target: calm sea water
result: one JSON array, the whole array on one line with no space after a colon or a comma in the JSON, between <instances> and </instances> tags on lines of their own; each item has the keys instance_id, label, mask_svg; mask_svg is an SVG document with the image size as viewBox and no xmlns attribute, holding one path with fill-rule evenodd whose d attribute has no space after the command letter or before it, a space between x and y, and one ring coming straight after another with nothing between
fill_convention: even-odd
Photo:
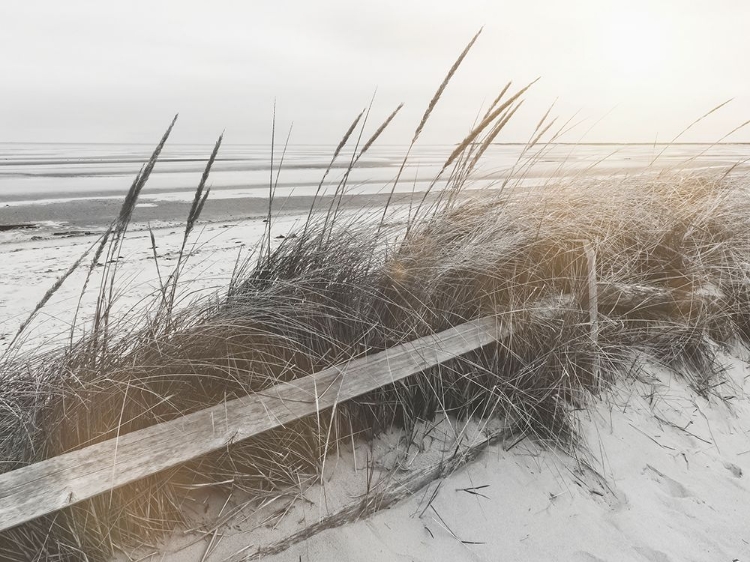
<instances>
[{"instance_id":1,"label":"calm sea water","mask_svg":"<svg viewBox=\"0 0 750 562\"><path fill-rule=\"evenodd\" d=\"M0 205L27 205L74 199L119 198L126 192L134 176L148 158L153 146L142 144L0 144ZM648 164L658 155L657 166L727 167L750 157L750 145L674 145L669 147L648 145L559 145L535 148L536 163L529 176L536 177L582 170L598 174L627 173ZM272 173L270 148L266 145L228 145L222 147L211 177L214 198L247 197L267 198L271 176L275 181L282 150L277 149ZM212 146L180 144L166 147L143 194L145 200L165 201L190 199ZM288 147L278 179L278 196L297 195L313 195L333 154L334 146L299 146ZM396 176L406 150L405 146L375 146L360 161L348 181L348 193L377 193L391 188L387 185ZM453 147L434 145L414 149L402 176L400 189L420 191L433 179ZM479 187L502 180L513 170L523 149L520 145L496 145L489 149L473 179ZM322 190L332 191L344 173L352 155L344 153L340 155Z\"/></svg>"}]
</instances>

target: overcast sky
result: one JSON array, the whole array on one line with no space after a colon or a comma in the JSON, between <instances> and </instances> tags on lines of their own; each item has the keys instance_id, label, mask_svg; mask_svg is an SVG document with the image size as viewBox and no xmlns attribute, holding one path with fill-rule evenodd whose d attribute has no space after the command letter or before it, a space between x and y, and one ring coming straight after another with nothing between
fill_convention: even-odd
<instances>
[{"instance_id":1,"label":"overcast sky","mask_svg":"<svg viewBox=\"0 0 750 562\"><path fill-rule=\"evenodd\" d=\"M746 69L750 48L750 2L744 0L691 1L687 0L545 0L507 1L497 0L261 1L115 0L3 0L0 9L0 141L58 141L155 142L175 112L181 113L174 141L210 143L225 128L227 142L268 143L274 97L280 128L295 122L292 142L334 144L377 88L372 127L403 100L407 106L383 142L407 143L428 101L464 45L482 25L485 29L437 108L424 134L424 142L458 142L480 109L510 79L518 87L540 75L513 127L499 140L523 142L546 107L557 99L555 114L583 121L566 140L651 142L670 139L693 120L729 97L735 100L687 135L684 140L713 142L750 117L750 72ZM750 128L727 139L750 142Z\"/></svg>"}]
</instances>

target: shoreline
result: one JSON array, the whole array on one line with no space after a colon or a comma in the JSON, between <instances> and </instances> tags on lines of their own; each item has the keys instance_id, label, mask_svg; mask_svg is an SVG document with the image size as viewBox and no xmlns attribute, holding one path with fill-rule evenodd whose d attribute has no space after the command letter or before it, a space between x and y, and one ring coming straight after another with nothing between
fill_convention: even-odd
<instances>
[{"instance_id":1,"label":"shoreline","mask_svg":"<svg viewBox=\"0 0 750 562\"><path fill-rule=\"evenodd\" d=\"M83 201L69 201L46 205L34 205L14 207L0 207L0 244L72 235L94 235L103 232L119 212L122 202L122 197L107 199L90 199ZM211 224L257 220L266 218L268 214L268 198L245 197L213 199L209 196L198 223ZM137 231L147 229L150 224L155 228L168 227L179 227L184 224L192 201L166 201L158 203L145 200L136 206L132 217L131 230ZM390 197L390 207L412 203L417 204L424 198L425 192L387 194L344 195L340 209L352 211L360 210L366 211L384 207ZM273 218L308 215L314 200L316 212L325 212L333 201L333 196L321 196L316 199L312 196L275 197L272 208ZM427 195L427 201L432 201L437 195Z\"/></svg>"},{"instance_id":2,"label":"shoreline","mask_svg":"<svg viewBox=\"0 0 750 562\"><path fill-rule=\"evenodd\" d=\"M8 195L0 203L0 245L8 240L2 240L2 233L32 233L36 235L50 235L68 230L85 231L102 231L118 214L125 194L100 191L95 193L70 193L65 197L32 199L19 195ZM424 179L404 180L391 195L389 183L377 180L356 182L342 198L341 208L349 210L381 208L390 200L390 205L417 204L426 196L430 202L443 190L444 179L432 186L432 192L428 194L426 188L432 184ZM268 213L268 187L249 188L225 186L213 189L202 212L201 221L210 223L265 218ZM192 189L161 189L141 194L132 219L133 226L145 228L148 223L176 225L184 222L191 206L194 193ZM314 201L316 211L326 211L336 196L325 191L331 187L326 185L316 198L314 186L304 182L305 194L295 194L296 187L278 186L272 208L274 216L308 214ZM625 178L652 171L634 166L607 170L607 174L594 174L581 170L570 170L569 174L557 177L559 184L577 177L589 181L619 177ZM479 196L483 191L493 192L503 183L507 174L489 173L474 180L464 188L463 197ZM515 188L530 189L549 186L550 174L528 174L512 183ZM705 164L692 166L687 170L698 173L723 167ZM380 186L377 192L361 192L374 184ZM746 168L738 166L733 173L743 173Z\"/></svg>"}]
</instances>

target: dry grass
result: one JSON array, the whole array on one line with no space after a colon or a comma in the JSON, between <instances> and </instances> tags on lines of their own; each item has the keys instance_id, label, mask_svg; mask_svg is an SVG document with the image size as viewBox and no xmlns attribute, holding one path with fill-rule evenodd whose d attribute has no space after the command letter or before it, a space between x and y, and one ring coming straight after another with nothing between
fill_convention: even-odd
<instances>
[{"instance_id":1,"label":"dry grass","mask_svg":"<svg viewBox=\"0 0 750 562\"><path fill-rule=\"evenodd\" d=\"M175 313L172 294L179 275L180 262L139 326L110 316L115 271L103 276L99 308L88 336L56 352L8 358L0 370L0 471L5 471L174 418L483 316L500 315L513 326L510 340L488 346L336 408L296 422L1 534L0 558L12 560L106 560L122 548L154 541L183 522L183 505L196 483L243 490L260 499L278 489L313 482L330 450L351 443L352 437L369 438L394 425L408 428L435 415L510 419L518 432L570 450L576 445L571 413L619 378L633 376L632 365L642 353L683 375L698 393L710 393L722 379L714 356L718 345L750 341L750 291L746 274L750 257L750 200L745 183L731 178L648 173L627 179L563 182L540 189L507 188L480 192L480 198L468 198L463 189L482 154L514 112L520 93L503 102L499 99L445 163L454 167L440 202L408 223L383 221L379 210L373 216L311 215L302 232L238 271L225 298L196 301ZM596 343L591 339L587 247L595 251L600 298ZM128 199L108 243L110 255L118 249L138 193ZM214 150L187 223L191 230L206 199L204 189ZM528 160L539 157L532 149L551 125L541 121L534 132ZM333 155L332 164L358 124L360 114ZM652 303L647 294L666 296ZM142 174L133 185L142 187Z\"/></svg>"}]
</instances>

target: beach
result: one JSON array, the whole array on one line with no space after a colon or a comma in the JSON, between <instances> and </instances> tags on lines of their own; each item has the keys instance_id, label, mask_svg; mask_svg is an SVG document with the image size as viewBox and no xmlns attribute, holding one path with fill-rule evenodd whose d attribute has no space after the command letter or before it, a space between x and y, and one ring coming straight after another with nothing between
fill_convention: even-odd
<instances>
[{"instance_id":1,"label":"beach","mask_svg":"<svg viewBox=\"0 0 750 562\"><path fill-rule=\"evenodd\" d=\"M646 366L642 377L617 384L605 399L576 414L581 447L575 455L517 436L503 437L502 425L448 417L425 421L405 449L400 429L338 449L327 461L322 477L258 505L238 491L228 496L194 493L195 508L185 508L197 522L190 532L179 530L164 539L156 551L133 549L117 561L140 555L171 562L236 561L265 554L268 560L439 560L505 560L530 559L586 561L639 560L654 562L690 560L746 560L750 545L746 522L750 517L750 442L747 352L740 347L722 350L720 360L727 368L726 390L736 401L696 396L683 379L657 365ZM0 299L0 351L5 350L34 306L84 252L90 251L118 211L136 160L85 164L106 167L102 189L52 189L51 173L0 176L6 191L0 209L0 267L3 289ZM238 264L254 259L267 227L269 186L241 187L226 179L239 171L219 172L199 223L189 237L176 308L186 308L195 298L224 295ZM161 284L177 261L193 193L183 174L197 180L201 167L190 163L191 169L167 172L143 193L118 256L118 297L112 313L126 322L142 320L142 311L159 298ZM87 318L94 312L102 260L93 266L92 289L80 296L88 266L75 270L24 332L22 351L51 349L83 335ZM521 187L524 198L547 185L549 175L593 181L638 175L654 149L618 147L627 153L592 173L590 166L613 152L610 146L592 148L561 176L562 156L535 170ZM417 182L401 186L392 199L387 183L361 178L343 198L342 214L365 221L379 218L387 201L394 216L408 216L424 197L426 186ZM318 158L301 166L311 177L291 187L280 181L272 208L270 242L273 249L304 226L325 162ZM679 147L679 155L648 171L649 175L684 162L684 175L729 170L747 146L720 147L716 156L697 158L706 146ZM496 166L472 187L466 200L503 187L503 174L514 167L512 158ZM316 201L320 213L336 202L331 191L342 178L334 169ZM380 178L396 173L400 162L394 157L364 170ZM374 484L383 503L362 512L360 502L372 494ZM76 171L87 186L99 178ZM432 155L431 166L439 168L440 157ZM50 167L79 166L55 161Z\"/></svg>"},{"instance_id":2,"label":"beach","mask_svg":"<svg viewBox=\"0 0 750 562\"><path fill-rule=\"evenodd\" d=\"M663 0L493 3L482 0L223 2L40 2L3 5L0 39L3 102L0 106L0 562L750 562L750 78L738 59L750 50L750 2Z\"/></svg>"},{"instance_id":3,"label":"beach","mask_svg":"<svg viewBox=\"0 0 750 562\"><path fill-rule=\"evenodd\" d=\"M49 288L97 239L117 215L127 189L149 153L148 145L12 144L0 144L0 272L7 288L0 297L0 349L8 345L24 318ZM201 215L201 222L190 242L193 249L184 292L225 287L237 260L250 256L263 233L269 205L269 182L273 177L272 234L275 243L303 224L314 201L318 212L327 212L347 171L346 154L321 183L333 147L302 146L287 150L280 172L271 173L269 148L264 146L229 146L223 150L210 179L212 190ZM738 175L744 171L742 163L750 145L572 145L560 144L527 155L522 145L500 145L484 157L488 161L475 173L464 197L482 197L482 191L503 189L507 178L519 173L525 177L513 180L512 186L536 189L568 179L593 181L642 173L644 166L651 164L651 172L678 168L685 174L727 169ZM153 230L158 246L157 257L167 268L178 252L194 191L211 147L198 145L179 145L167 148L135 207L120 265L124 279L130 280L121 302L126 309L157 290L158 280L148 228ZM432 146L415 151L392 195L392 182L399 170L406 147L392 146L374 149L348 177L340 208L348 212L376 213L388 203L394 208L418 207L429 188L428 205L441 190L444 183L431 184L451 146ZM70 306L78 301L84 270L75 273L44 312L45 324L35 332L55 341L72 319ZM78 316L84 319L92 310L93 294L83 299ZM518 161L521 156L534 160L533 169Z\"/></svg>"}]
</instances>

